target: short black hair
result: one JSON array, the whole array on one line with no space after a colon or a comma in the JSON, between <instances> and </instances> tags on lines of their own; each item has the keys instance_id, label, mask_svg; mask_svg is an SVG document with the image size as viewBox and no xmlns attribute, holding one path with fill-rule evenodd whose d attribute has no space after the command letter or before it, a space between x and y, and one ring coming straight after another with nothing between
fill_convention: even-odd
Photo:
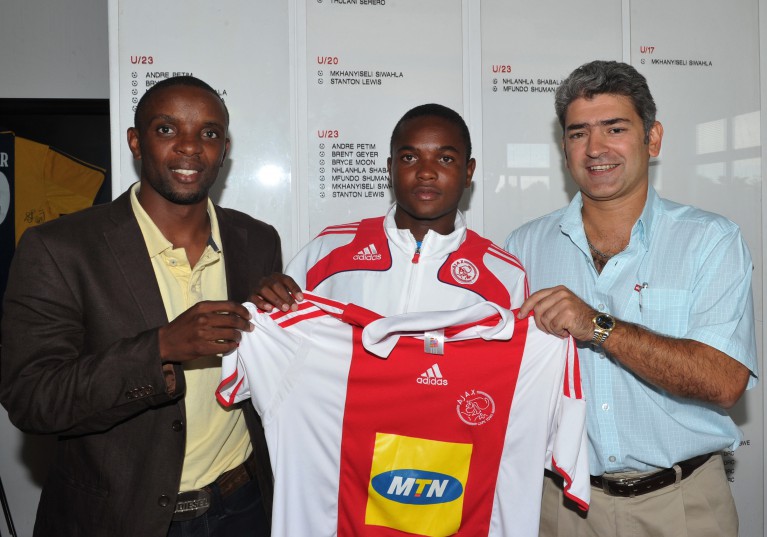
<instances>
[{"instance_id":1,"label":"short black hair","mask_svg":"<svg viewBox=\"0 0 767 537\"><path fill-rule=\"evenodd\" d=\"M395 138L400 134L403 124L409 120L421 117L437 117L445 119L459 128L465 145L467 154L466 158L467 162L471 159L472 147L470 133L466 123L460 114L446 106L434 103L418 105L406 112L398 121L393 130L390 141L390 156L393 152Z\"/></svg>"},{"instance_id":2,"label":"short black hair","mask_svg":"<svg viewBox=\"0 0 767 537\"><path fill-rule=\"evenodd\" d=\"M225 103L221 98L215 89L205 82L193 76L184 75L182 76L176 76L164 79L151 86L141 97L136 107L134 115L134 127L140 130L143 124L146 106L156 92L166 88L177 86L185 86L196 87L207 91L216 96L223 105L225 109L227 124L229 120L229 113Z\"/></svg>"},{"instance_id":3,"label":"short black hair","mask_svg":"<svg viewBox=\"0 0 767 537\"><path fill-rule=\"evenodd\" d=\"M555 95L555 110L561 126L565 130L565 117L567 109L572 102L579 98L591 99L597 95L606 94L620 95L629 98L643 124L645 139L645 144L649 142L650 131L655 122L657 109L645 77L632 66L622 62L597 60L582 65L573 71L562 83L558 88Z\"/></svg>"}]
</instances>

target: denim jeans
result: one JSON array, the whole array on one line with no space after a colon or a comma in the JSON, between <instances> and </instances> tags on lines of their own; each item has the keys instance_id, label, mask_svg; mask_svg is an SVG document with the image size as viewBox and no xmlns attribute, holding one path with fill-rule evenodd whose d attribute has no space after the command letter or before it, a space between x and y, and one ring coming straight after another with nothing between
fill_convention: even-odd
<instances>
[{"instance_id":1,"label":"denim jeans","mask_svg":"<svg viewBox=\"0 0 767 537\"><path fill-rule=\"evenodd\" d=\"M184 521L172 522L167 537L236 537L240 536L261 537L268 537L270 533L270 528L263 508L260 491L255 478L241 487L228 497L222 500L219 489L216 484L211 485L211 505L206 513L194 519Z\"/></svg>"}]
</instances>

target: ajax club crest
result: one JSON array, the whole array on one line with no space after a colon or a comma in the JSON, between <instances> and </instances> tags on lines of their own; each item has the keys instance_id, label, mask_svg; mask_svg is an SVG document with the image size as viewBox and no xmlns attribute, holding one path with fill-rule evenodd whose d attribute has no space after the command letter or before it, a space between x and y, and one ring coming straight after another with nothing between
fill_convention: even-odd
<instances>
[{"instance_id":1,"label":"ajax club crest","mask_svg":"<svg viewBox=\"0 0 767 537\"><path fill-rule=\"evenodd\" d=\"M495 409L495 403L491 396L485 392L473 389L465 391L463 395L459 396L456 409L459 417L464 423L474 426L486 424L493 416Z\"/></svg>"},{"instance_id":2,"label":"ajax club crest","mask_svg":"<svg viewBox=\"0 0 767 537\"><path fill-rule=\"evenodd\" d=\"M470 261L464 258L462 258L455 261L451 264L451 273L454 279L460 284L469 285L474 283L477 281L479 274L478 268Z\"/></svg>"}]
</instances>

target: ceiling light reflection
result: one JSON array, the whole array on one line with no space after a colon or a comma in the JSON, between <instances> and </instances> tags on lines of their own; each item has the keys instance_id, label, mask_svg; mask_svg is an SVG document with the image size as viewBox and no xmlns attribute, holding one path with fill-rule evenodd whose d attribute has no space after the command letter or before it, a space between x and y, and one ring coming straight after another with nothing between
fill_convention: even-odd
<instances>
[{"instance_id":1,"label":"ceiling light reflection","mask_svg":"<svg viewBox=\"0 0 767 537\"><path fill-rule=\"evenodd\" d=\"M257 171L256 176L257 179L262 186L269 187L274 187L286 180L287 176L286 172L279 165L268 164L263 166Z\"/></svg>"}]
</instances>

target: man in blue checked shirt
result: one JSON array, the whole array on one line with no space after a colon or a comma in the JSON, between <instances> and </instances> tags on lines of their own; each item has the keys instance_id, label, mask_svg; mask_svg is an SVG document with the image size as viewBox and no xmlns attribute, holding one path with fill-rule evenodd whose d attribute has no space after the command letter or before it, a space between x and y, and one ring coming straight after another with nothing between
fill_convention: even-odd
<instances>
[{"instance_id":1,"label":"man in blue checked shirt","mask_svg":"<svg viewBox=\"0 0 767 537\"><path fill-rule=\"evenodd\" d=\"M567 207L524 225L509 236L505 249L519 257L528 272L533 293L520 309L520 317L534 311L537 325L543 330L561 337L571 334L579 343L588 411L592 497L589 513L585 516L563 502L561 488L548 475L544 487L541 536L605 536L624 535L737 537L738 518L719 452L738 446L742 434L725 411L758 381L751 286L752 261L737 226L724 217L661 199L648 182L649 159L660 153L663 128L655 119L656 108L645 78L627 63L596 61L577 68L556 92L555 107L563 132L562 144L568 168L580 191Z\"/></svg>"}]
</instances>

